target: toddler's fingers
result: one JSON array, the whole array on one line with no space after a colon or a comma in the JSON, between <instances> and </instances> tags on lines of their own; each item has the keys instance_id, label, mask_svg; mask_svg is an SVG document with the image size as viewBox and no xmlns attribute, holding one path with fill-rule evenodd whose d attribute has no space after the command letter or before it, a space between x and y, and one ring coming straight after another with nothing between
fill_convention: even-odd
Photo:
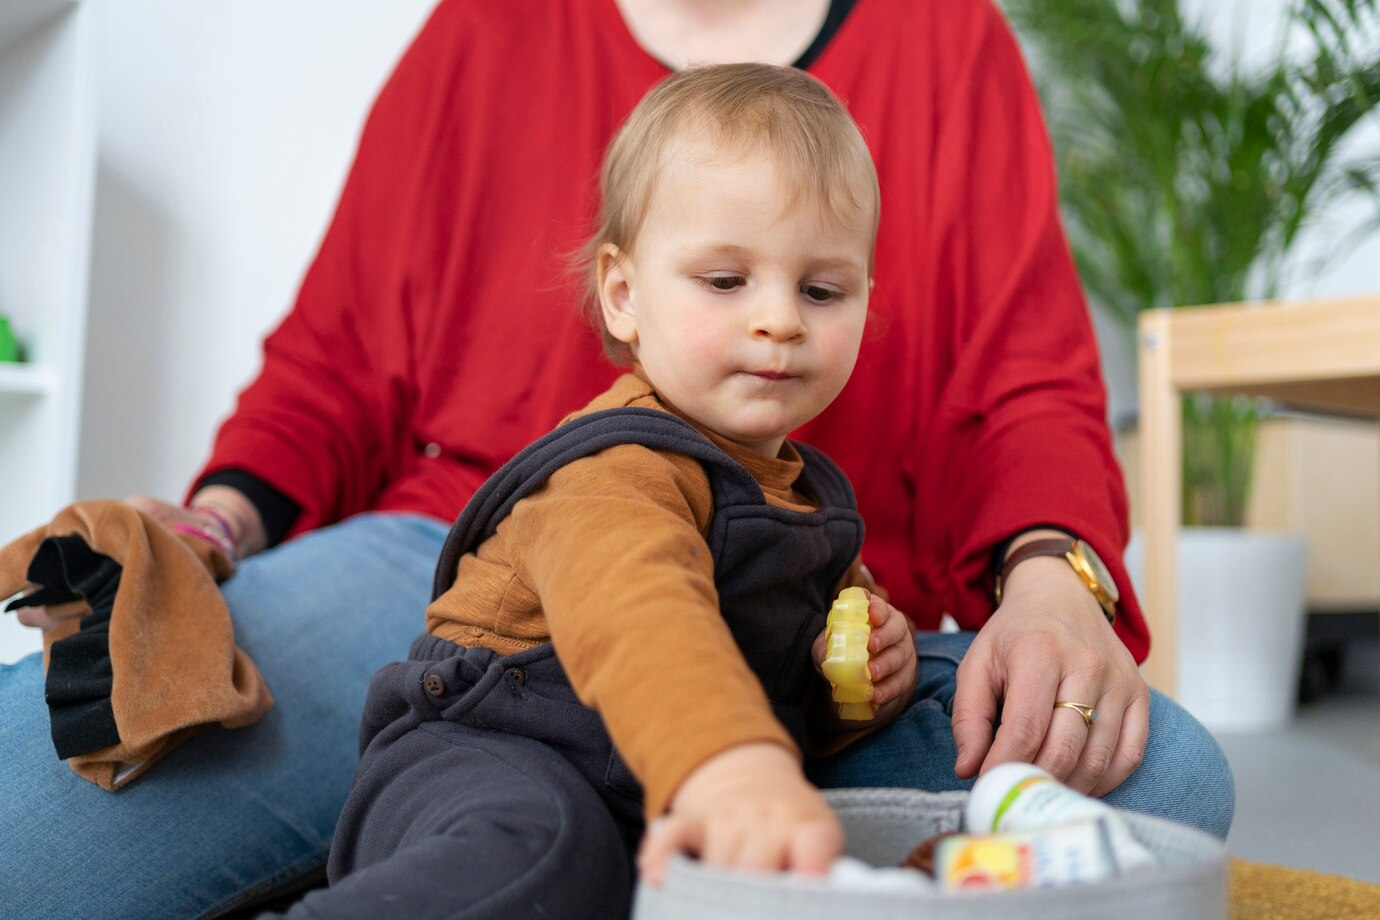
<instances>
[{"instance_id":1,"label":"toddler's fingers","mask_svg":"<svg viewBox=\"0 0 1380 920\"><path fill-rule=\"evenodd\" d=\"M747 871L770 872L777 871L787 868L790 857L790 841L784 836L769 830L765 832L758 832L744 842L732 864L733 868Z\"/></svg>"},{"instance_id":2,"label":"toddler's fingers","mask_svg":"<svg viewBox=\"0 0 1380 920\"><path fill-rule=\"evenodd\" d=\"M750 825L732 821L721 820L706 824L702 842L698 854L700 861L707 865L723 868L738 868L743 866L747 851L754 839L754 828Z\"/></svg>"},{"instance_id":3,"label":"toddler's fingers","mask_svg":"<svg viewBox=\"0 0 1380 920\"><path fill-rule=\"evenodd\" d=\"M664 817L649 824L638 854L639 872L643 881L653 887L659 887L664 879L665 865L673 853L682 852L692 855L698 855L704 846L704 823L676 817Z\"/></svg>"},{"instance_id":4,"label":"toddler's fingers","mask_svg":"<svg viewBox=\"0 0 1380 920\"><path fill-rule=\"evenodd\" d=\"M885 647L871 657L868 663L868 672L874 684L897 672L904 670L909 660L914 657L914 651L908 646L897 644L893 644Z\"/></svg>"},{"instance_id":5,"label":"toddler's fingers","mask_svg":"<svg viewBox=\"0 0 1380 920\"><path fill-rule=\"evenodd\" d=\"M902 644L909 639L910 629L906 618L882 599L875 597L869 609L869 616L872 632L869 642L869 651L873 653L890 646Z\"/></svg>"},{"instance_id":6,"label":"toddler's fingers","mask_svg":"<svg viewBox=\"0 0 1380 920\"><path fill-rule=\"evenodd\" d=\"M868 610L870 624L874 631L885 624L890 618L892 608L887 601L875 594L870 594Z\"/></svg>"},{"instance_id":7,"label":"toddler's fingers","mask_svg":"<svg viewBox=\"0 0 1380 920\"><path fill-rule=\"evenodd\" d=\"M842 830L836 821L814 823L798 830L792 837L786 869L809 875L823 875L827 873L832 863L842 853L843 841Z\"/></svg>"},{"instance_id":8,"label":"toddler's fingers","mask_svg":"<svg viewBox=\"0 0 1380 920\"><path fill-rule=\"evenodd\" d=\"M883 705L898 697L906 691L909 683L902 672L897 671L890 674L873 684L873 694L871 702L879 706Z\"/></svg>"}]
</instances>

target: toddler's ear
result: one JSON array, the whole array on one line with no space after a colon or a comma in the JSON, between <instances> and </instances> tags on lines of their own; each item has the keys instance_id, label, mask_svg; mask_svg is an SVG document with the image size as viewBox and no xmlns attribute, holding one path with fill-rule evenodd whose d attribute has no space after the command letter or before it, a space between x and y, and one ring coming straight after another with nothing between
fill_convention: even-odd
<instances>
[{"instance_id":1,"label":"toddler's ear","mask_svg":"<svg viewBox=\"0 0 1380 920\"><path fill-rule=\"evenodd\" d=\"M634 344L637 340L636 316L633 302L632 267L625 254L613 244L604 244L599 251L597 261L597 280L602 316L605 326L614 339L627 344Z\"/></svg>"}]
</instances>

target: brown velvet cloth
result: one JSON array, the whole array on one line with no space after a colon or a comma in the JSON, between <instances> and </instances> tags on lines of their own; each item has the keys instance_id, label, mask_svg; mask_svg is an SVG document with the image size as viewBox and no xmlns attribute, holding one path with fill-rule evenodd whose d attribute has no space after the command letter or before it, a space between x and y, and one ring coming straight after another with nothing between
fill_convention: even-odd
<instances>
[{"instance_id":1,"label":"brown velvet cloth","mask_svg":"<svg viewBox=\"0 0 1380 920\"><path fill-rule=\"evenodd\" d=\"M79 537L93 552L109 558L120 567L108 625L108 661L95 664L110 671L109 707L118 733L118 743L67 758L75 773L111 792L125 786L192 733L215 724L233 729L255 723L273 704L272 696L252 660L235 646L229 611L216 584L232 572L231 564L206 541L180 537L121 501L86 501L64 508L52 521L0 549L0 597L7 597L31 586L29 572L41 547L48 553L56 543L48 538ZM51 668L53 646L81 630L98 628L87 600L74 600L48 608L63 620L44 635L44 668ZM54 706L51 672L47 697Z\"/></svg>"}]
</instances>

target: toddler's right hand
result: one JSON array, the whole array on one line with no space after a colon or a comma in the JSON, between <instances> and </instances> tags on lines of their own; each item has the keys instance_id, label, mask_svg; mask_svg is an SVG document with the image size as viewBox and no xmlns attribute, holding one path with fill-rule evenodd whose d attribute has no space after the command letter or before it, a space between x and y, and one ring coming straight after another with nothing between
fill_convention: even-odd
<instances>
[{"instance_id":1,"label":"toddler's right hand","mask_svg":"<svg viewBox=\"0 0 1380 920\"><path fill-rule=\"evenodd\" d=\"M650 825L641 846L638 861L642 880L654 886L661 885L667 860L676 852L688 853L710 866L757 871L789 870L809 874L824 874L842 850L843 835L840 823L819 792L806 780L798 763L788 750L773 743L750 743L732 747L707 760L687 777L673 798L669 814Z\"/></svg>"}]
</instances>

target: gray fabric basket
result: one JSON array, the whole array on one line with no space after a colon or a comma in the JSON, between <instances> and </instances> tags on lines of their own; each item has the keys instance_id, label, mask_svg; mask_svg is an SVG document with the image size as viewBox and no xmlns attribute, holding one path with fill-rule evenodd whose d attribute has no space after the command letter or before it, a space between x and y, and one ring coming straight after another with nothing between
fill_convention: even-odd
<instances>
[{"instance_id":1,"label":"gray fabric basket","mask_svg":"<svg viewBox=\"0 0 1380 920\"><path fill-rule=\"evenodd\" d=\"M914 891L862 892L796 876L728 872L706 868L682 856L672 859L662 888L638 887L632 920L996 920L1127 920L1227 920L1227 859L1224 844L1208 834L1166 820L1121 812L1136 838L1161 861L1161 867L1108 882L1061 889L980 894ZM897 866L918 843L940 832L960 830L966 793L926 793L906 790L848 789L825 792L844 826L847 854L875 866Z\"/></svg>"}]
</instances>

